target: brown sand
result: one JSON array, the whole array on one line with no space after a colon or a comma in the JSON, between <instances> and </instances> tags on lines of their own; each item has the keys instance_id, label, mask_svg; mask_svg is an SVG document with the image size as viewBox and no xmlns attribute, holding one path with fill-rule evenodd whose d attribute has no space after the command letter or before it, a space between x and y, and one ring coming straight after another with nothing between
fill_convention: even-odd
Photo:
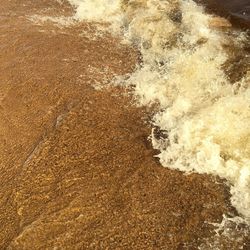
<instances>
[{"instance_id":1,"label":"brown sand","mask_svg":"<svg viewBox=\"0 0 250 250\"><path fill-rule=\"evenodd\" d=\"M219 240L220 249L238 249L243 245L247 250L247 239L229 239L221 236L215 237L214 227L207 222L221 222L223 213L236 214L229 204L228 189L220 181L216 183L212 177L195 174L186 176L179 172L163 168L153 156L155 153L147 139L151 128L146 123L149 112L141 108L136 108L129 97L122 94L124 90L115 88L96 91L92 83L110 81L115 74L121 75L132 71L138 58L135 50L120 44L118 40L107 36L93 40L88 37L94 32L94 28L87 24L80 24L67 28L59 28L51 23L35 24L27 19L27 15L37 14L50 15L70 15L72 11L69 5L50 0L2 0L0 7L0 44L1 48L0 65L1 69L0 80L0 219L0 249L195 249L210 238Z\"/></svg>"}]
</instances>

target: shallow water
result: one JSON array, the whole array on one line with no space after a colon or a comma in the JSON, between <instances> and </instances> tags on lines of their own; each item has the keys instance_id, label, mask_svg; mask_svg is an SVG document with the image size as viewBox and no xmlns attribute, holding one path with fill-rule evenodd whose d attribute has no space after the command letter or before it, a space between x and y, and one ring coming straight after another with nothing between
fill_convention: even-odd
<instances>
[{"instance_id":1,"label":"shallow water","mask_svg":"<svg viewBox=\"0 0 250 250\"><path fill-rule=\"evenodd\" d=\"M230 25L225 25L226 21L205 13L203 8L190 0L177 1L156 1L152 0L116 1L98 1L70 0L77 7L77 18L85 20L111 22L113 32L122 31L128 42L135 44L140 50L142 57L142 63L124 84L134 86L134 92L138 99L138 103L142 105L151 105L157 103L161 107L154 117L152 123L162 131L163 137L155 137L154 128L151 135L154 148L160 150L159 158L163 166L190 172L194 171L199 173L214 174L226 179L231 187L232 203L249 224L250 220L250 88L250 70L248 62L249 54L245 54L239 63L244 59L244 73L232 80L230 76L236 68L232 67L236 62L239 51L248 51L244 49L249 40L247 33L230 28ZM219 2L225 11L246 21L249 19L247 1L241 1L242 5L236 8L235 1Z\"/></svg>"}]
</instances>

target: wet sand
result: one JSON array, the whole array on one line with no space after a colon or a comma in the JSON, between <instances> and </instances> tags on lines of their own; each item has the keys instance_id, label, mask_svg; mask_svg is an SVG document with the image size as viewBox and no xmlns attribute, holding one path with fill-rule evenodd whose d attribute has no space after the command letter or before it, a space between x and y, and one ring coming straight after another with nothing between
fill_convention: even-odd
<instances>
[{"instance_id":1,"label":"wet sand","mask_svg":"<svg viewBox=\"0 0 250 250\"><path fill-rule=\"evenodd\" d=\"M133 71L138 60L138 54L135 49L121 44L119 40L107 35L94 40L90 38L96 29L89 24L84 23L62 28L48 22L37 24L29 20L27 16L36 14L49 16L72 15L72 8L63 1L42 0L32 1L27 0L11 1L3 0L0 9L0 42L1 50L0 65L1 69L0 110L0 249L196 249L200 244L217 239L220 249L239 249L242 245L247 250L249 242L247 238L215 236L214 226L206 222L221 222L223 213L235 215L235 210L230 206L228 190L221 180L196 174L188 175L161 167L147 138L150 133L149 119L151 111L136 107L130 95L124 95L125 90L119 87L105 88L101 91L95 90L95 82L105 86L116 75L122 75Z\"/></svg>"}]
</instances>

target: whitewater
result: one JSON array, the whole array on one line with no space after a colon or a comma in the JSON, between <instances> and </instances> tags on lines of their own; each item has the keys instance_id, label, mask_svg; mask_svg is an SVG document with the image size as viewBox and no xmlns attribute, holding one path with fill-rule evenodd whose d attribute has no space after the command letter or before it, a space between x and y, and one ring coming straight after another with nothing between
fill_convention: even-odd
<instances>
[{"instance_id":1,"label":"whitewater","mask_svg":"<svg viewBox=\"0 0 250 250\"><path fill-rule=\"evenodd\" d=\"M120 0L69 0L76 8L76 19L94 22L107 22L111 24L109 31L115 34L122 34L125 41L135 45L139 48L142 58L142 62L128 80L121 82L126 86L133 86L134 92L140 105L158 105L158 111L152 119L153 127L151 136L153 147L160 150L159 158L162 165L169 168L176 169L189 173L193 172L215 175L227 180L231 194L231 202L245 222L250 225L250 70L241 79L232 83L226 74L223 67L231 55L228 48L234 48L241 49L248 40L247 34L238 30L228 29L226 22L206 13L202 7L190 0ZM160 128L162 136L155 136L154 128ZM221 21L221 27L213 26L214 20Z\"/></svg>"}]
</instances>

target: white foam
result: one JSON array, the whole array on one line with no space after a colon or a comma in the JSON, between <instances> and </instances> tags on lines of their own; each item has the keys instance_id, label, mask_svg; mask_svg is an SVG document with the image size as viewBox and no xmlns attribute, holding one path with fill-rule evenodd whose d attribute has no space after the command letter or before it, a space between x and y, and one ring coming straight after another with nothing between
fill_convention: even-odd
<instances>
[{"instance_id":1,"label":"white foam","mask_svg":"<svg viewBox=\"0 0 250 250\"><path fill-rule=\"evenodd\" d=\"M120 18L120 1L114 0L69 0L70 3L76 7L76 12L75 17L81 20L83 20L99 22L103 21L104 22L111 22L118 21Z\"/></svg>"},{"instance_id":2,"label":"white foam","mask_svg":"<svg viewBox=\"0 0 250 250\"><path fill-rule=\"evenodd\" d=\"M27 19L35 23L35 24L42 25L45 23L52 23L59 27L63 28L64 27L72 26L72 25L76 24L76 20L74 17L58 16L53 16L35 15L31 15L33 16L28 16Z\"/></svg>"}]
</instances>

